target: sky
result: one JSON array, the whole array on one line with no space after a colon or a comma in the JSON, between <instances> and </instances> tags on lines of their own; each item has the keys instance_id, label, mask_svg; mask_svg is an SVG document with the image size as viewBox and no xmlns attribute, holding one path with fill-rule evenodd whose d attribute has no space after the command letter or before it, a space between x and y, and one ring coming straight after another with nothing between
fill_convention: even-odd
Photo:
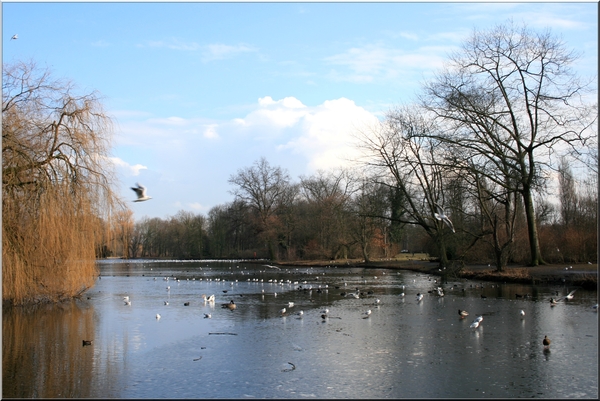
<instances>
[{"instance_id":1,"label":"sky","mask_svg":"<svg viewBox=\"0 0 600 401\"><path fill-rule=\"evenodd\" d=\"M510 20L536 30L550 30L581 56L573 68L584 77L598 75L598 4L594 2L484 2L379 2L242 3L200 2L103 2L2 2L2 49L3 65L30 60L51 71L54 78L67 78L77 85L80 94L97 91L114 125L110 162L116 166L118 195L128 203L136 198L131 188L138 182L146 186L150 201L129 204L136 222L145 217L169 218L181 210L207 215L210 209L234 200L229 177L265 157L271 166L285 169L295 183L302 177L348 165L357 152L352 142L356 132L377 123L388 110L415 101L424 82L433 78L453 51L457 51L474 29L487 29Z\"/></svg>"}]
</instances>

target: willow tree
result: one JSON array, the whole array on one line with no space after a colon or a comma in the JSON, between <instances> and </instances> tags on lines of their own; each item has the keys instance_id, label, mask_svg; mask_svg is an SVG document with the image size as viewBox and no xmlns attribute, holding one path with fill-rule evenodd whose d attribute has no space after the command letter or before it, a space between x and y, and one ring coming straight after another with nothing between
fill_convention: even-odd
<instances>
[{"instance_id":1,"label":"willow tree","mask_svg":"<svg viewBox=\"0 0 600 401\"><path fill-rule=\"evenodd\" d=\"M551 165L553 156L561 153L579 156L587 152L587 147L593 147L597 133L593 132L597 116L596 105L587 104L584 99L590 85L581 80L570 68L577 58L576 54L565 47L564 43L547 32L536 32L509 23L486 31L476 31L450 59L447 66L436 78L426 85L422 105L442 119L450 128L440 139L471 152L473 156L480 156L499 166L508 166L511 186L515 179L518 185L517 190L522 197L526 218L529 237L531 265L544 263L540 250L534 206L534 192L544 187L544 169Z\"/></svg>"},{"instance_id":2,"label":"willow tree","mask_svg":"<svg viewBox=\"0 0 600 401\"><path fill-rule=\"evenodd\" d=\"M113 176L107 159L111 134L111 121L104 111L96 93L78 95L72 83L53 79L48 70L40 69L33 63L18 63L3 66L2 148L2 277L3 301L20 304L43 300L57 300L75 296L92 286L97 275L95 261L96 243L105 229L102 223L120 203L111 190Z\"/></svg>"}]
</instances>

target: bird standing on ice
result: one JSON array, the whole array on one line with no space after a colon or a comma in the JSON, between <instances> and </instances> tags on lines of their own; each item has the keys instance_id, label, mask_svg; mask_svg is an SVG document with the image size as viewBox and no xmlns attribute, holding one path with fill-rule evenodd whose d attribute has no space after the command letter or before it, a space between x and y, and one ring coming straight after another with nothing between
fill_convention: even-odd
<instances>
[{"instance_id":1,"label":"bird standing on ice","mask_svg":"<svg viewBox=\"0 0 600 401\"><path fill-rule=\"evenodd\" d=\"M416 297L417 302L419 302L423 299L424 295L420 293L418 293Z\"/></svg>"},{"instance_id":2,"label":"bird standing on ice","mask_svg":"<svg viewBox=\"0 0 600 401\"><path fill-rule=\"evenodd\" d=\"M435 204L435 206L437 211L438 212L434 213L434 217L438 220L442 221L451 229L454 234L455 230L453 224L446 214L441 206L437 204Z\"/></svg>"},{"instance_id":3,"label":"bird standing on ice","mask_svg":"<svg viewBox=\"0 0 600 401\"><path fill-rule=\"evenodd\" d=\"M460 310L459 308L458 313L461 318L463 318L469 315L470 314L466 311L464 310Z\"/></svg>"},{"instance_id":4,"label":"bird standing on ice","mask_svg":"<svg viewBox=\"0 0 600 401\"><path fill-rule=\"evenodd\" d=\"M550 343L552 342L550 340L546 335L543 340L544 349L545 348L549 348Z\"/></svg>"},{"instance_id":5,"label":"bird standing on ice","mask_svg":"<svg viewBox=\"0 0 600 401\"><path fill-rule=\"evenodd\" d=\"M140 202L148 200L153 198L146 195L146 188L140 184L136 182L137 187L131 187L132 190L136 193L137 197L137 199L133 201L135 202Z\"/></svg>"}]
</instances>

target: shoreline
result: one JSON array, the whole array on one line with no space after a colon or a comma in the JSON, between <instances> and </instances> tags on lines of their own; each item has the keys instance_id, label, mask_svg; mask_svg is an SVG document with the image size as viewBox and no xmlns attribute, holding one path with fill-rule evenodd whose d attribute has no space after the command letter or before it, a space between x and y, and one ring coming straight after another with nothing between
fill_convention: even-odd
<instances>
[{"instance_id":1,"label":"shoreline","mask_svg":"<svg viewBox=\"0 0 600 401\"><path fill-rule=\"evenodd\" d=\"M495 267L485 264L470 264L458 269L449 269L441 270L437 261L410 259L405 260L389 259L375 260L367 262L358 259L350 260L325 261L321 260L277 262L280 266L316 266L323 267L330 266L368 268L380 268L406 270L432 275L441 276L446 279L455 279L460 278L465 279L512 283L519 283L537 285L567 284L571 286L578 286L590 290L598 290L597 276L598 270L598 263L575 264L548 264L536 266L528 266L515 264L507 266L503 272L496 272Z\"/></svg>"}]
</instances>

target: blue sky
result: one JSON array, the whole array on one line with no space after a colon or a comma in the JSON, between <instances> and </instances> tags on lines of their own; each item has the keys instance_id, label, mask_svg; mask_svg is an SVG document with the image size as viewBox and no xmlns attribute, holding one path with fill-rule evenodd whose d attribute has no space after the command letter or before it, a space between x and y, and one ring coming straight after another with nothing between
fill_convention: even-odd
<instances>
[{"instance_id":1,"label":"blue sky","mask_svg":"<svg viewBox=\"0 0 600 401\"><path fill-rule=\"evenodd\" d=\"M136 221L145 216L167 218L182 210L206 214L213 207L233 200L228 177L264 156L271 165L285 168L295 182L302 176L343 165L353 156L352 132L375 122L390 108L413 100L424 80L430 79L452 51L457 50L474 28L484 29L512 18L517 23L526 22L531 29L549 29L582 55L575 68L583 77L597 74L598 3L471 3L138 3L2 2L3 63L34 60L40 66L50 68L54 76L73 80L84 94L97 90L115 124L112 157L119 178L118 193L128 202L136 197L129 188L138 181L147 187L152 201L130 204ZM20 39L9 40L16 33Z\"/></svg>"}]
</instances>

